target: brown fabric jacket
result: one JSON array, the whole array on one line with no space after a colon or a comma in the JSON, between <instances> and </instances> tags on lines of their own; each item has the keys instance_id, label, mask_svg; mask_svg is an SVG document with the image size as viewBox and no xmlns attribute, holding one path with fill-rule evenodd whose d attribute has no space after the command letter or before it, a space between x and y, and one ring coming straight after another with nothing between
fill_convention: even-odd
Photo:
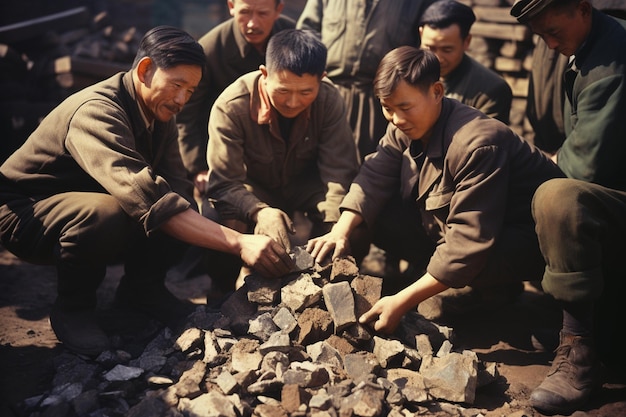
<instances>
[{"instance_id":1,"label":"brown fabric jacket","mask_svg":"<svg viewBox=\"0 0 626 417\"><path fill-rule=\"evenodd\" d=\"M179 130L179 141L182 157L189 174L194 174L207 169L206 153L208 137L207 128L210 110L214 102L221 92L239 77L249 72L258 70L259 66L265 63L265 56L246 41L233 18L231 18L212 29L198 40L204 50L206 58L206 69L201 81L189 101L176 118ZM285 29L295 28L295 21L286 16L281 16L274 22L271 35Z\"/></svg>"},{"instance_id":2,"label":"brown fabric jacket","mask_svg":"<svg viewBox=\"0 0 626 417\"><path fill-rule=\"evenodd\" d=\"M317 97L310 107L295 119L290 137L286 140L281 137L277 113L270 104L259 81L262 72L256 71L240 78L223 92L217 100L210 115L208 152L209 174L208 193L211 198L229 203L239 209L241 217L248 219L258 210L268 206L245 188L244 184L248 178L272 193L282 193L287 187L293 189L298 182L318 178L326 188L326 198L319 211L324 214L324 222L335 222L339 215L339 205L358 169L357 153L350 128L346 120L344 103L335 87L326 79L322 81Z\"/></svg>"},{"instance_id":3,"label":"brown fabric jacket","mask_svg":"<svg viewBox=\"0 0 626 417\"><path fill-rule=\"evenodd\" d=\"M192 205L192 183L187 179L178 148L176 126L174 120L164 123L156 121L152 135L141 116L132 81L131 72L121 73L72 95L53 110L40 124L21 147L0 166L0 204L7 202L1 200L4 192L21 194L38 199L69 191L103 192L116 198L124 211L134 220L142 224L147 234L158 228L163 222Z\"/></svg>"},{"instance_id":4,"label":"brown fabric jacket","mask_svg":"<svg viewBox=\"0 0 626 417\"><path fill-rule=\"evenodd\" d=\"M418 169L409 152L410 139L391 123L376 152L367 158L340 208L360 212L368 224L372 224L388 200L399 190L405 200L415 199L422 213L422 223L428 234L437 245L427 269L438 280L452 287L461 287L470 283L484 267L492 247L503 227L517 224L532 225L531 200L536 188L550 178L564 176L560 169L537 149L516 135L502 123L454 100L444 98L441 115L433 128L422 170ZM417 195L414 188L418 182Z\"/></svg>"}]
</instances>

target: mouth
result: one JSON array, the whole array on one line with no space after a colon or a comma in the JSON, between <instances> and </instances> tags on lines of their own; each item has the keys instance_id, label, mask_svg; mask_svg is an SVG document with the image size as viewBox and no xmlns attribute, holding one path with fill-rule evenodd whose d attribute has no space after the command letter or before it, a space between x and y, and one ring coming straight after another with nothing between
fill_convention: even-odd
<instances>
[{"instance_id":1,"label":"mouth","mask_svg":"<svg viewBox=\"0 0 626 417\"><path fill-rule=\"evenodd\" d=\"M167 110L175 115L179 113L179 112L183 109L179 106L166 105L165 107Z\"/></svg>"}]
</instances>

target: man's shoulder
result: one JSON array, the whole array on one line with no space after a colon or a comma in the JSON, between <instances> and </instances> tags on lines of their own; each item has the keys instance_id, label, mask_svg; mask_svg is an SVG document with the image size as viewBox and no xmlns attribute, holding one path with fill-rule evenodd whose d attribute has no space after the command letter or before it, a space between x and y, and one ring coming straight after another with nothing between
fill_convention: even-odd
<instances>
[{"instance_id":1,"label":"man's shoulder","mask_svg":"<svg viewBox=\"0 0 626 417\"><path fill-rule=\"evenodd\" d=\"M338 106L344 106L344 101L336 85L328 78L324 77L321 81L317 96L312 105L321 109L325 112L333 112L338 111Z\"/></svg>"},{"instance_id":2,"label":"man's shoulder","mask_svg":"<svg viewBox=\"0 0 626 417\"><path fill-rule=\"evenodd\" d=\"M233 31L234 23L234 18L229 18L229 19L221 23L214 27L202 36L197 42L203 47L205 51L210 50L223 43L230 38L234 39Z\"/></svg>"},{"instance_id":3,"label":"man's shoulder","mask_svg":"<svg viewBox=\"0 0 626 417\"><path fill-rule=\"evenodd\" d=\"M261 76L260 70L259 70L244 74L239 77L225 89L223 91L218 97L218 101L223 102L231 102L243 99L248 100L251 93L255 87L257 79Z\"/></svg>"},{"instance_id":4,"label":"man's shoulder","mask_svg":"<svg viewBox=\"0 0 626 417\"><path fill-rule=\"evenodd\" d=\"M509 86L506 82L503 77L492 69L482 64L472 57L468 55L467 56L471 70L467 72L467 76L476 78L478 80L484 80L484 82L490 83L498 85L504 85Z\"/></svg>"},{"instance_id":5,"label":"man's shoulder","mask_svg":"<svg viewBox=\"0 0 626 417\"><path fill-rule=\"evenodd\" d=\"M440 117L442 118L438 123L442 122L446 127L445 131L454 136L458 132L471 133L470 136L479 135L483 135L487 132L492 133L496 135L500 132L513 133L504 123L486 115L472 106L463 103L455 99L444 98L444 107Z\"/></svg>"},{"instance_id":6,"label":"man's shoulder","mask_svg":"<svg viewBox=\"0 0 626 417\"><path fill-rule=\"evenodd\" d=\"M278 18L274 23L273 28L274 32L277 32L281 30L290 29L294 29L296 26L296 21L290 17L285 15L281 14Z\"/></svg>"}]
</instances>

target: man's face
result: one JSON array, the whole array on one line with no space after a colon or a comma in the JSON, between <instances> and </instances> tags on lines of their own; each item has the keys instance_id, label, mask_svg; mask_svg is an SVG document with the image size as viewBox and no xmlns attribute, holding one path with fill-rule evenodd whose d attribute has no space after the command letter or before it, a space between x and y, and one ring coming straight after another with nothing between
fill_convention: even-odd
<instances>
[{"instance_id":1,"label":"man's face","mask_svg":"<svg viewBox=\"0 0 626 417\"><path fill-rule=\"evenodd\" d=\"M461 62L465 53L469 46L471 35L463 39L458 24L453 24L445 28L439 29L433 28L427 25L420 27L421 45L423 48L431 50L437 57L440 63L441 69L441 77L445 79Z\"/></svg>"},{"instance_id":2,"label":"man's face","mask_svg":"<svg viewBox=\"0 0 626 417\"><path fill-rule=\"evenodd\" d=\"M309 107L316 98L318 94L321 81L317 75L305 74L299 76L287 70L270 73L268 73L265 66L261 66L262 76L261 82L265 82L265 87L272 105L281 115L287 118L293 118Z\"/></svg>"},{"instance_id":3,"label":"man's face","mask_svg":"<svg viewBox=\"0 0 626 417\"><path fill-rule=\"evenodd\" d=\"M231 16L233 16L238 27L248 43L260 50L264 50L274 24L280 15L284 6L282 2L277 6L276 0L229 0L228 4Z\"/></svg>"},{"instance_id":4,"label":"man's face","mask_svg":"<svg viewBox=\"0 0 626 417\"><path fill-rule=\"evenodd\" d=\"M426 92L403 81L401 81L390 96L380 100L385 118L398 128L412 140L425 139L430 135L432 128L435 124L440 114L441 106L441 100L443 96L443 85L439 81L431 85Z\"/></svg>"},{"instance_id":5,"label":"man's face","mask_svg":"<svg viewBox=\"0 0 626 417\"><path fill-rule=\"evenodd\" d=\"M590 19L585 18L590 12L590 5L588 11L587 3L579 2L575 7L565 8L549 8L532 19L529 24L532 31L542 37L550 49L552 49L566 56L573 55L586 38L590 27Z\"/></svg>"},{"instance_id":6,"label":"man's face","mask_svg":"<svg viewBox=\"0 0 626 417\"><path fill-rule=\"evenodd\" d=\"M162 122L168 121L182 110L183 106L190 98L201 79L202 71L200 66L190 65L180 65L166 69L158 68L147 57L138 66L138 75L141 81L140 87L138 92L140 101L146 115L151 121L156 119Z\"/></svg>"}]
</instances>

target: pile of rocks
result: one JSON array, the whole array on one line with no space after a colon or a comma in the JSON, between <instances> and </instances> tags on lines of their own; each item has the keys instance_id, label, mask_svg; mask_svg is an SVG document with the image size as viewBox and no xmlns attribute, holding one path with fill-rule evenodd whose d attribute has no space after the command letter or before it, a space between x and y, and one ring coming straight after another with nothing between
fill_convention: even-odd
<instances>
[{"instance_id":1,"label":"pile of rocks","mask_svg":"<svg viewBox=\"0 0 626 417\"><path fill-rule=\"evenodd\" d=\"M25 400L24 409L30 416L129 416L134 417L179 416L232 417L249 416L270 417L291 416L340 417L409 416L426 413L432 416L479 416L486 411L472 408L477 388L492 382L498 377L496 364L481 362L474 352L455 350L453 329L435 324L414 312L406 315L398 331L389 338L374 334L356 319L381 297L382 282L380 278L360 274L352 258L339 259L323 269L305 251L297 247L294 256L297 271L279 280L267 280L253 275L218 308L199 305L180 331L163 328L136 356L123 350L107 351L94 361L65 353L57 358L53 388L45 394Z\"/></svg>"}]
</instances>

